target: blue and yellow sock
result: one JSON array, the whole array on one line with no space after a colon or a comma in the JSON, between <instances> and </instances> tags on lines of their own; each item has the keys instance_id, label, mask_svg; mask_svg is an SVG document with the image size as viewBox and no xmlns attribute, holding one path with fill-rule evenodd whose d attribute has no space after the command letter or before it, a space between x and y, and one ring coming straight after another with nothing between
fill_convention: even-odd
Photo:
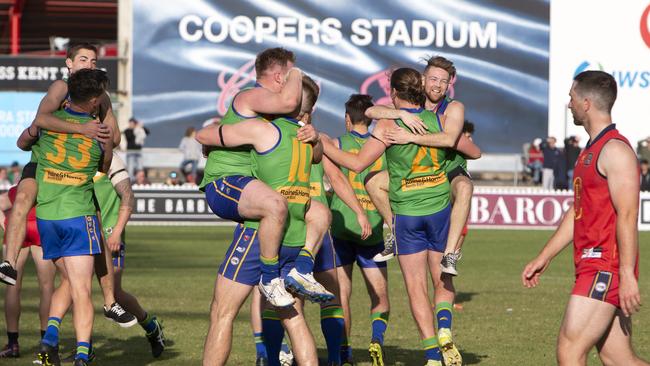
<instances>
[{"instance_id":1,"label":"blue and yellow sock","mask_svg":"<svg viewBox=\"0 0 650 366\"><path fill-rule=\"evenodd\" d=\"M384 342L384 335L388 325L389 316L389 312L376 312L371 314L372 330L372 340L379 342L382 346Z\"/></svg>"},{"instance_id":2,"label":"blue and yellow sock","mask_svg":"<svg viewBox=\"0 0 650 366\"><path fill-rule=\"evenodd\" d=\"M342 337L340 351L341 362L347 361L351 362L353 358L352 355L352 346L351 348L350 342L347 336L343 330L342 335Z\"/></svg>"},{"instance_id":3,"label":"blue and yellow sock","mask_svg":"<svg viewBox=\"0 0 650 366\"><path fill-rule=\"evenodd\" d=\"M77 349L75 359L81 359L87 361L88 361L90 347L90 343L88 342L77 342Z\"/></svg>"},{"instance_id":4,"label":"blue and yellow sock","mask_svg":"<svg viewBox=\"0 0 650 366\"><path fill-rule=\"evenodd\" d=\"M423 339L421 342L423 348L425 352L425 359L428 360L441 361L442 357L437 340L436 336L434 336L429 338Z\"/></svg>"},{"instance_id":5,"label":"blue and yellow sock","mask_svg":"<svg viewBox=\"0 0 650 366\"><path fill-rule=\"evenodd\" d=\"M320 316L321 314L321 329L327 344L328 358L328 364L341 364L341 344L344 332L344 315L343 310L340 304L335 304L321 307Z\"/></svg>"},{"instance_id":6,"label":"blue and yellow sock","mask_svg":"<svg viewBox=\"0 0 650 366\"><path fill-rule=\"evenodd\" d=\"M435 305L435 313L437 321L437 329L446 328L451 329L452 325L452 305L448 302L440 302Z\"/></svg>"},{"instance_id":7,"label":"blue and yellow sock","mask_svg":"<svg viewBox=\"0 0 650 366\"><path fill-rule=\"evenodd\" d=\"M267 284L271 282L275 278L279 277L280 267L279 262L279 258L280 257L276 256L272 258L267 258L260 255L261 267L261 281L263 284Z\"/></svg>"},{"instance_id":8,"label":"blue and yellow sock","mask_svg":"<svg viewBox=\"0 0 650 366\"><path fill-rule=\"evenodd\" d=\"M313 254L310 250L305 247L303 247L299 253L299 254L295 260L295 267L298 272L302 274L307 274L313 272L314 264L314 258Z\"/></svg>"},{"instance_id":9,"label":"blue and yellow sock","mask_svg":"<svg viewBox=\"0 0 650 366\"><path fill-rule=\"evenodd\" d=\"M254 332L253 334L255 343L256 351L256 357L259 358L268 358L267 352L266 349L264 342L263 333L261 332Z\"/></svg>"},{"instance_id":10,"label":"blue and yellow sock","mask_svg":"<svg viewBox=\"0 0 650 366\"><path fill-rule=\"evenodd\" d=\"M48 326L46 330L45 334L42 339L42 342L50 346L55 347L58 345L59 339L59 328L61 323L61 319L56 317L48 317Z\"/></svg>"},{"instance_id":11,"label":"blue and yellow sock","mask_svg":"<svg viewBox=\"0 0 650 366\"><path fill-rule=\"evenodd\" d=\"M269 309L263 311L262 316L263 340L270 366L279 365L279 354L281 349L284 336L284 329L280 321L278 314L273 310L267 310Z\"/></svg>"},{"instance_id":12,"label":"blue and yellow sock","mask_svg":"<svg viewBox=\"0 0 650 366\"><path fill-rule=\"evenodd\" d=\"M156 325L154 321L152 321L156 318L147 313L145 313L145 316L144 320L138 322L140 326L144 329L147 334L149 334L155 330L156 329Z\"/></svg>"}]
</instances>

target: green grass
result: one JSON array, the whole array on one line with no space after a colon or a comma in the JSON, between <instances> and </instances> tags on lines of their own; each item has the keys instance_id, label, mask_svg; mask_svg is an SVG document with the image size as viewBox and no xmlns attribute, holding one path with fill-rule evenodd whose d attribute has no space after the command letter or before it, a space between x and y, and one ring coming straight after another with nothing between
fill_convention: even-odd
<instances>
[{"instance_id":1,"label":"green grass","mask_svg":"<svg viewBox=\"0 0 650 366\"><path fill-rule=\"evenodd\" d=\"M457 299L465 309L455 312L454 329L466 364L499 365L554 365L555 340L573 279L570 249L558 257L543 277L539 288L532 290L523 288L519 278L521 269L537 252L552 232L546 231L500 231L472 230L464 248L464 254L459 266L460 276L456 279ZM208 314L216 271L230 240L231 228L179 227L129 227L124 287L139 298L142 305L163 320L170 346L159 360L153 360L142 330L138 325L124 330L103 319L99 311L101 302L99 289L95 284L94 301L97 309L94 332L98 356L96 363L103 366L120 365L199 365L208 324ZM391 319L386 338L386 347L389 364L408 365L423 365L423 355L419 345L418 334L410 314L400 271L396 261L392 260L389 264ZM39 335L37 314L38 292L33 267L30 263L24 282L20 343L23 356L20 360L3 360L2 365L26 365L36 350ZM355 269L352 342L357 365L369 365L366 349L369 339L368 299L360 273ZM234 343L229 365L254 365L254 347L249 322L249 304L242 309L235 323ZM634 344L641 357L650 358L650 333L640 329L650 321L648 311L644 309L634 318L635 334ZM324 341L319 328L319 312L317 306L309 305L307 311L311 328L316 337L321 358L325 357ZM646 299L650 291L650 282L646 280L650 270L650 258L641 256L641 291ZM70 315L63 322L62 344L69 350L74 343ZM641 233L641 243L648 242L650 234ZM600 364L593 353L590 357L590 365ZM0 330L4 329L4 317L0 322Z\"/></svg>"}]
</instances>

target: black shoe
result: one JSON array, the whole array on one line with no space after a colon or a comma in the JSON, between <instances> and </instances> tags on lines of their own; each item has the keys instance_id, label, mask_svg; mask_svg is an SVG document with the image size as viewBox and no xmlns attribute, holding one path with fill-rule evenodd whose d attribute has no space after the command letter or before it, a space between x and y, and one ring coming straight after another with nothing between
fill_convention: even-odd
<instances>
[{"instance_id":1,"label":"black shoe","mask_svg":"<svg viewBox=\"0 0 650 366\"><path fill-rule=\"evenodd\" d=\"M40 347L40 350L38 354L38 358L41 363L41 365L46 366L60 366L61 364L60 358L58 353L59 347L57 346L55 347L42 343Z\"/></svg>"},{"instance_id":2,"label":"black shoe","mask_svg":"<svg viewBox=\"0 0 650 366\"><path fill-rule=\"evenodd\" d=\"M152 354L154 358L158 358L163 352L165 348L165 337L163 332L163 328L161 324L156 317L152 317L152 321L155 325L155 329L151 332L146 334L146 336L151 346Z\"/></svg>"},{"instance_id":3,"label":"black shoe","mask_svg":"<svg viewBox=\"0 0 650 366\"><path fill-rule=\"evenodd\" d=\"M85 360L81 359L76 359L74 362L73 366L87 366L88 364L89 363Z\"/></svg>"},{"instance_id":4,"label":"black shoe","mask_svg":"<svg viewBox=\"0 0 650 366\"><path fill-rule=\"evenodd\" d=\"M137 321L136 317L131 314L127 312L116 302L111 305L110 309L107 309L104 305L104 315L106 319L116 322L120 327L127 328L136 325Z\"/></svg>"},{"instance_id":5,"label":"black shoe","mask_svg":"<svg viewBox=\"0 0 650 366\"><path fill-rule=\"evenodd\" d=\"M14 343L16 344L7 344L0 352L0 358L16 358L20 357L19 347L18 343Z\"/></svg>"},{"instance_id":6,"label":"black shoe","mask_svg":"<svg viewBox=\"0 0 650 366\"><path fill-rule=\"evenodd\" d=\"M0 282L7 284L12 286L16 284L17 276L17 272L11 265L8 261L3 261L5 262L0 263Z\"/></svg>"},{"instance_id":7,"label":"black shoe","mask_svg":"<svg viewBox=\"0 0 650 366\"><path fill-rule=\"evenodd\" d=\"M268 366L269 364L268 359L265 357L258 357L256 360L255 366Z\"/></svg>"},{"instance_id":8,"label":"black shoe","mask_svg":"<svg viewBox=\"0 0 650 366\"><path fill-rule=\"evenodd\" d=\"M71 363L75 362L76 352L76 348L71 351L71 352L68 356L64 357L61 361L63 363ZM94 349L94 348L91 343L91 345L89 348L88 358L87 363L91 363L95 358L96 356Z\"/></svg>"}]
</instances>

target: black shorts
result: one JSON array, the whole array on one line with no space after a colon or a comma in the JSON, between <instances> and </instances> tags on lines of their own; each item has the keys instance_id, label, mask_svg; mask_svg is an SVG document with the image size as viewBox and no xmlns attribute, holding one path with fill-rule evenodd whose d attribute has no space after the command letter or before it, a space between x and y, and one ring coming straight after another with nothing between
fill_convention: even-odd
<instances>
[{"instance_id":1,"label":"black shorts","mask_svg":"<svg viewBox=\"0 0 650 366\"><path fill-rule=\"evenodd\" d=\"M24 179L35 179L36 177L37 163L35 162L28 162L23 168L21 176L21 181Z\"/></svg>"},{"instance_id":2,"label":"black shorts","mask_svg":"<svg viewBox=\"0 0 650 366\"><path fill-rule=\"evenodd\" d=\"M457 166L457 167L448 172L447 173L447 177L449 182L451 183L456 177L461 176L465 176L471 180L472 179L469 173L461 166Z\"/></svg>"}]
</instances>

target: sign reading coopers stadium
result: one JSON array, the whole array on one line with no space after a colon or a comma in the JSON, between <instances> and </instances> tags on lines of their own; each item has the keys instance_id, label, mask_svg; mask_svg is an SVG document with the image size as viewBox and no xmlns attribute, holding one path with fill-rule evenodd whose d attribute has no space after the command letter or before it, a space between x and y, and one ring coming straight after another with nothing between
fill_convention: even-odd
<instances>
[{"instance_id":1,"label":"sign reading coopers stadium","mask_svg":"<svg viewBox=\"0 0 650 366\"><path fill-rule=\"evenodd\" d=\"M68 76L68 70L66 66L64 57L32 56L0 56L0 90L21 91L47 91L52 82L56 80L62 79ZM106 71L110 80L109 91L115 91L117 87L117 58L106 58L98 61L98 67Z\"/></svg>"},{"instance_id":2,"label":"sign reading coopers stadium","mask_svg":"<svg viewBox=\"0 0 650 366\"><path fill-rule=\"evenodd\" d=\"M472 200L469 223L472 228L542 229L552 229L558 225L563 215L573 204L573 192L545 191L527 188L495 188L477 187ZM130 223L139 224L181 225L212 224L232 224L232 221L222 220L212 213L204 198L203 193L192 187L134 186L137 204ZM639 230L650 230L650 192L642 192L640 201L639 222Z\"/></svg>"}]
</instances>

